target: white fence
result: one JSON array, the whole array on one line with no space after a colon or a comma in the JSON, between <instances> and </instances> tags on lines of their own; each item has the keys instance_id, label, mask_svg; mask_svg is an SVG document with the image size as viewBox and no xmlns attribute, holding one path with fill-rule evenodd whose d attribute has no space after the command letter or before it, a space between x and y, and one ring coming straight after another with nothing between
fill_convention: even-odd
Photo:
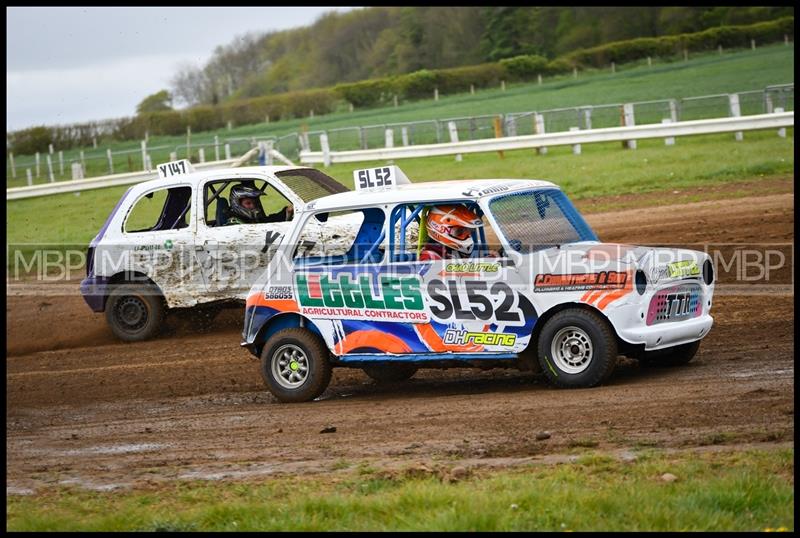
<instances>
[{"instance_id":1,"label":"white fence","mask_svg":"<svg viewBox=\"0 0 800 538\"><path fill-rule=\"evenodd\" d=\"M56 182L30 186L7 189L7 201L28 198L116 186L133 184L157 178L156 170L138 172L104 176L78 180ZM259 153L263 148L257 147L252 149L240 157L211 162L196 163L192 166L197 170L211 169L241 166ZM269 149L268 164L274 158L289 165L294 165L288 159L274 149Z\"/></svg>"},{"instance_id":2,"label":"white fence","mask_svg":"<svg viewBox=\"0 0 800 538\"><path fill-rule=\"evenodd\" d=\"M545 148L551 146L573 145L614 141L632 141L637 139L658 138L668 139L681 136L733 132L763 129L779 129L793 126L794 111L775 113L656 124L560 132L544 134L450 142L446 143L347 151L300 151L300 161L304 164L324 164L399 159L523 149Z\"/></svg>"}]
</instances>

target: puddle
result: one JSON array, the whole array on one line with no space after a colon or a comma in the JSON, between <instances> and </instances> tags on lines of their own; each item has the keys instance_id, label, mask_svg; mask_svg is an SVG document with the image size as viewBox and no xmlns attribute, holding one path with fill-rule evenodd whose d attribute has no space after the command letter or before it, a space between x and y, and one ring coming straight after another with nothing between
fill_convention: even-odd
<instances>
[{"instance_id":1,"label":"puddle","mask_svg":"<svg viewBox=\"0 0 800 538\"><path fill-rule=\"evenodd\" d=\"M163 448L168 445L156 444L129 444L125 445L118 445L102 447L94 447L90 448L69 450L64 452L65 455L107 454L121 454L154 451Z\"/></svg>"}]
</instances>

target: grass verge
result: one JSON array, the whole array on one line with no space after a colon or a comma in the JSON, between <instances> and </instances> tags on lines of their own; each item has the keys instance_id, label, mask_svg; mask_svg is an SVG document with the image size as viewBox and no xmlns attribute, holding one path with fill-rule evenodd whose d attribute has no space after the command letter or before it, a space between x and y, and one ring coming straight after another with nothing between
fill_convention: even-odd
<instances>
[{"instance_id":1,"label":"grass verge","mask_svg":"<svg viewBox=\"0 0 800 538\"><path fill-rule=\"evenodd\" d=\"M22 531L200 530L205 531L255 530L321 531L326 530L425 530L502 531L514 530L731 531L778 529L794 530L793 448L734 452L683 452L667 454L650 450L639 452L635 461L624 462L603 453L589 452L570 464L534 465L504 471L467 470L463 478L453 481L454 472L437 468L429 472L344 471L323 477L279 477L256 483L172 483L165 487L117 492L97 492L61 488L33 496L10 496L7 501L7 529ZM670 483L661 478L666 472L678 478Z\"/></svg>"}]
</instances>

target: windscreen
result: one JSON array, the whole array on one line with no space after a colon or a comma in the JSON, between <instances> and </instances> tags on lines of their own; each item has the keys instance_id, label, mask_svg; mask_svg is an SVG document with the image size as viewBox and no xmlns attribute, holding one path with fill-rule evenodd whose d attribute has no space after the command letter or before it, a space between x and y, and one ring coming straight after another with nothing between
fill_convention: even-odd
<instances>
[{"instance_id":1,"label":"windscreen","mask_svg":"<svg viewBox=\"0 0 800 538\"><path fill-rule=\"evenodd\" d=\"M527 253L563 244L584 241L596 241L597 237L592 230L562 191L550 188L519 192L496 197L489 204L490 209L499 226L512 248L522 253Z\"/></svg>"}]
</instances>

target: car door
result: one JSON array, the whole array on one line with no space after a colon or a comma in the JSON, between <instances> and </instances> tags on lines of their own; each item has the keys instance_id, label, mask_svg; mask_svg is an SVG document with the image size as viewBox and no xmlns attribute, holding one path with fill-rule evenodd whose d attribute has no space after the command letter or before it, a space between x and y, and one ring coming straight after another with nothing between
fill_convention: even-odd
<instances>
[{"instance_id":1,"label":"car door","mask_svg":"<svg viewBox=\"0 0 800 538\"><path fill-rule=\"evenodd\" d=\"M265 214L274 214L287 205L294 209L294 202L290 200L264 177L238 178L220 176L211 178L202 183L198 191L198 205L204 209L198 220L196 248L202 271L207 293L217 299L245 299L250 288L267 266L278 245L292 228L292 219L252 224L230 223L229 194L233 186L242 184L255 187L264 193L260 198L261 208Z\"/></svg>"},{"instance_id":2,"label":"car door","mask_svg":"<svg viewBox=\"0 0 800 538\"><path fill-rule=\"evenodd\" d=\"M203 300L205 285L195 252L195 222L196 208L193 204L193 190L190 184L174 184L170 186L156 187L140 194L132 204L123 222L121 240L125 246L126 258L125 269L143 273L160 287L169 307L191 306Z\"/></svg>"}]
</instances>

